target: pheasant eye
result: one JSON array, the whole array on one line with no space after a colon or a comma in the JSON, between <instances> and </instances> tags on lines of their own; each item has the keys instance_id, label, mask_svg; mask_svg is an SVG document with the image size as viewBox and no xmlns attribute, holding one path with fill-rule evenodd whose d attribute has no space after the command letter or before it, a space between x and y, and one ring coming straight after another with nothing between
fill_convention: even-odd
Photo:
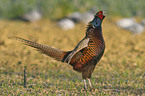
<instances>
[{"instance_id":1,"label":"pheasant eye","mask_svg":"<svg viewBox=\"0 0 145 96\"><path fill-rule=\"evenodd\" d=\"M101 18L99 19L103 19L103 15L101 15L97 17Z\"/></svg>"}]
</instances>

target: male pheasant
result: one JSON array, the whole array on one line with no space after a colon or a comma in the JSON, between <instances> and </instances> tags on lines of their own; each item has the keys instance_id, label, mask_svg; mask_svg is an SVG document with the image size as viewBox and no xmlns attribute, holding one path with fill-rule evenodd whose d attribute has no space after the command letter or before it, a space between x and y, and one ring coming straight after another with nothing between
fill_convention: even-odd
<instances>
[{"instance_id":1,"label":"male pheasant","mask_svg":"<svg viewBox=\"0 0 145 96\"><path fill-rule=\"evenodd\" d=\"M102 29L101 25L103 20L105 17L102 10L95 14L97 15L95 15L93 20L89 22L88 27L87 25L86 35L78 44L72 51L64 51L60 50L47 46L30 41L22 38L16 37L11 37L16 39L20 41L21 41L27 45L33 47L37 49L43 53L47 55L56 59L56 60L64 62L69 64L74 67L72 68L75 70L82 73L82 77L84 80L84 84L85 88L87 88L86 79L88 79L90 87L92 88L92 86L90 80L92 72L93 72L96 65L101 58L104 52L105 48L105 43L102 34Z\"/></svg>"}]
</instances>

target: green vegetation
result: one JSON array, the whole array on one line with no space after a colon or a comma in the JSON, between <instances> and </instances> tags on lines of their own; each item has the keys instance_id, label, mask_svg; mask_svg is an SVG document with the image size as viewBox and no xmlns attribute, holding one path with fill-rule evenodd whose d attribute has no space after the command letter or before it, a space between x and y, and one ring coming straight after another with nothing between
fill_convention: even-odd
<instances>
[{"instance_id":1,"label":"green vegetation","mask_svg":"<svg viewBox=\"0 0 145 96\"><path fill-rule=\"evenodd\" d=\"M55 23L48 20L44 20L34 23L26 23L18 21L0 21L0 31L1 29L0 36L0 94L5 96L10 95L26 95L24 96L33 95L39 95L43 96L48 95L55 95L53 96L60 95L67 95L65 96L74 95L78 95L82 96L87 95L112 95L116 96L118 95L122 96L127 95L145 95L145 68L144 64L145 60L145 32L140 35L131 35L128 31L118 28L114 23L115 19L108 19L106 18L103 23L103 32L106 43L106 48L105 53L103 57L96 67L92 75L92 82L94 89L93 91L88 88L87 92L84 89L84 84L82 80L81 74L74 71L70 65L64 63L58 62L47 56L43 55L39 52L34 49L24 45L19 42L14 40L8 39L9 36L17 36L22 37L27 39L54 47L59 49L66 50L72 50L85 34L85 30L86 25L80 24L76 25L76 28L68 31L63 31L56 27ZM23 78L24 76L23 71L25 67L26 69L27 84L25 89L22 84L24 83Z\"/></svg>"},{"instance_id":2,"label":"green vegetation","mask_svg":"<svg viewBox=\"0 0 145 96\"><path fill-rule=\"evenodd\" d=\"M124 17L136 16L145 17L145 11L144 13L145 5L145 0L108 0L0 0L0 17L3 18L14 18L19 16L33 9L37 9L41 10L44 15L45 18L50 18L54 19L59 18L65 16L70 13L76 11L84 12L94 7L95 7L97 11L98 9L105 10L107 11L109 15L118 16L126 16Z\"/></svg>"}]
</instances>

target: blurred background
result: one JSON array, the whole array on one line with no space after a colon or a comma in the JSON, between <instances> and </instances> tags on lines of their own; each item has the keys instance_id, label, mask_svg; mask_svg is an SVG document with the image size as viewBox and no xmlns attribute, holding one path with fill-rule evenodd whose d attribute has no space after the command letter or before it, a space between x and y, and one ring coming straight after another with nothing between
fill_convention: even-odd
<instances>
[{"instance_id":1,"label":"blurred background","mask_svg":"<svg viewBox=\"0 0 145 96\"><path fill-rule=\"evenodd\" d=\"M145 83L145 68L144 64L145 60L145 32L144 28L145 22L145 0L0 0L0 75L0 86L1 88L0 95L6 94L17 95L62 95L95 95L97 94L101 96L105 94L108 95L144 95ZM59 49L67 51L73 49L77 44L85 35L87 23L91 21L95 14L101 10L105 11L106 17L103 21L102 25L103 33L106 45L105 53L100 62L99 62L92 75L92 83L95 89L99 89L92 92L87 92L82 90L83 82L81 82L82 78L78 72L73 71L72 67L66 64L58 62L51 58L42 54L34 49L24 45L21 43L11 39L8 39L8 37L13 36L17 36ZM23 88L23 71L25 67L27 75L27 88Z\"/></svg>"},{"instance_id":2,"label":"blurred background","mask_svg":"<svg viewBox=\"0 0 145 96\"><path fill-rule=\"evenodd\" d=\"M43 1L37 0L27 0L23 1L19 0L1 0L0 3L0 19L17 20L21 20L29 22L39 21L38 20L46 18L49 19L53 21L57 21L58 27L59 27L66 30L74 28L75 24L75 23L79 23L82 22L86 24L92 19L94 15L98 10L102 10L106 11L106 14L108 14L108 17L125 17L128 19L118 21L118 23L116 20L118 26L125 29L129 30L134 33L139 33L143 32L145 21L145 20L141 20L139 23L141 24L136 24L136 19L133 17L143 18L145 17L145 13L144 10L145 6L145 2L144 0L140 0L136 2L135 0L124 0L120 1L108 0L101 0L103 1L95 0L78 0L80 1L74 0L48 0L41 0ZM139 26L142 25L144 26Z\"/></svg>"},{"instance_id":3,"label":"blurred background","mask_svg":"<svg viewBox=\"0 0 145 96\"><path fill-rule=\"evenodd\" d=\"M37 10L41 12L45 18L50 18L52 19L61 18L73 12L77 11L81 12L85 12L93 8L100 9L107 11L109 15L114 16L132 17L133 16L145 17L145 11L144 13L145 5L145 1L143 0L137 0L139 1L133 0L120 0L122 1L115 0L117 1L111 0L73 0L35 0L23 0L25 1L19 0L1 0L0 3L0 17L3 18L15 18L21 16L26 13L32 10Z\"/></svg>"}]
</instances>

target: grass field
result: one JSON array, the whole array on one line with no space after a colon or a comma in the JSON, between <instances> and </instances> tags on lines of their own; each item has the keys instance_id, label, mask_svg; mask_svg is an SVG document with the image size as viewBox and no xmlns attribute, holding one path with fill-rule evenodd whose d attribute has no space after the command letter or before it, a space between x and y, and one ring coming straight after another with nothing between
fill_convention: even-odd
<instances>
[{"instance_id":1,"label":"grass field","mask_svg":"<svg viewBox=\"0 0 145 96\"><path fill-rule=\"evenodd\" d=\"M115 21L119 18L112 19L110 18L104 20L103 25L103 32L104 38L106 42L106 48L105 53L103 57L96 67L92 75L92 79L91 79L94 89L95 90L84 90L84 84L82 80L81 74L74 71L70 65L64 63L58 62L51 58L44 55L32 48L26 46L19 42L15 40L8 39L9 36L17 36L25 38L33 41L60 49L65 50L72 50L80 40L84 37L86 28L85 30L86 25L82 24L77 24L74 30L64 31L60 29L55 25L56 23L49 20L43 20L33 23L26 23L19 21L0 21L0 94L5 96L10 95L45 95L63 96L76 95L84 96L91 95L112 95L116 96L119 95L123 96L130 95L134 96L135 95L140 95L145 96L145 36L145 32L139 35L134 35L127 31L119 28L115 25ZM24 78L23 71L25 67L26 69L27 85L25 89L23 86L23 76Z\"/></svg>"}]
</instances>

